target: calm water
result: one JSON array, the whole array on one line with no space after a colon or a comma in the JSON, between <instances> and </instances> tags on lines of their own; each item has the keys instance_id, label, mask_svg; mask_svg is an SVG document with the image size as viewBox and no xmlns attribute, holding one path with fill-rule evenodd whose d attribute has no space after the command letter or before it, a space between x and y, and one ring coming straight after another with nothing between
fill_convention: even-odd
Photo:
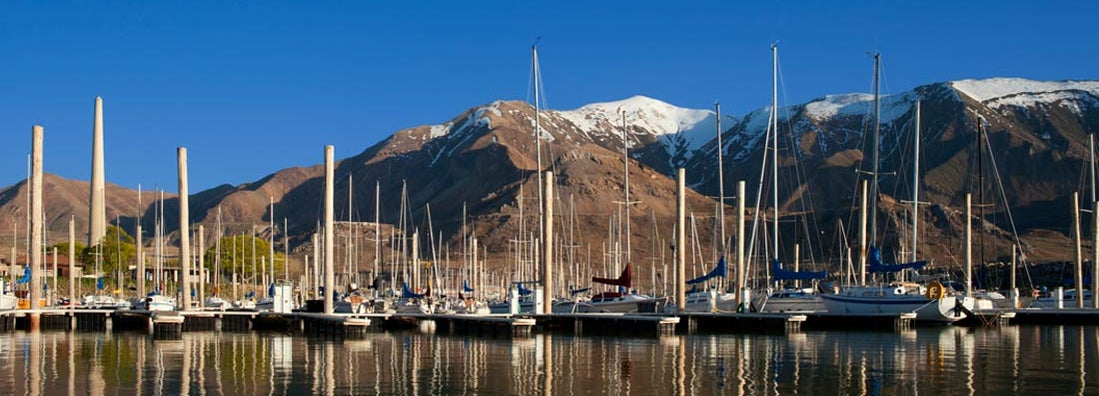
<instances>
[{"instance_id":1,"label":"calm water","mask_svg":"<svg viewBox=\"0 0 1099 396\"><path fill-rule=\"evenodd\" d=\"M290 394L552 394L556 395L613 394L781 394L824 395L847 394L889 395L1012 394L1099 394L1099 327L1022 326L985 329L925 328L899 333L811 332L786 336L740 335L698 335L651 338L576 337L556 335L514 339L404 333L377 333L360 340L339 340L252 333L185 333L180 340L157 340L138 334L73 333L59 332L27 333L19 331L0 334L0 394L93 394L153 395L200 394L279 395Z\"/></svg>"}]
</instances>

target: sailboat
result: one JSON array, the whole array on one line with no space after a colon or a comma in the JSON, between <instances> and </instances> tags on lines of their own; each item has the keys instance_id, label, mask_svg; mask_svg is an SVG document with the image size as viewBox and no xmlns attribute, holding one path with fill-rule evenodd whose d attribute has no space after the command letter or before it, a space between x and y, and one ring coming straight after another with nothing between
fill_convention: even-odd
<instances>
[{"instance_id":1,"label":"sailboat","mask_svg":"<svg viewBox=\"0 0 1099 396\"><path fill-rule=\"evenodd\" d=\"M18 299L9 289L8 291L10 285L6 282L0 279L0 310L11 310L17 308ZM14 264L9 267L14 268Z\"/></svg>"},{"instance_id":2,"label":"sailboat","mask_svg":"<svg viewBox=\"0 0 1099 396\"><path fill-rule=\"evenodd\" d=\"M214 272L215 279L213 292L211 296L206 298L203 303L204 307L217 310L225 310L231 308L231 303L220 296L221 290L221 274L220 247L223 229L221 219L221 207L219 204L216 220L216 227L217 231L215 236L214 261L215 259ZM202 251L200 254L204 254Z\"/></svg>"},{"instance_id":3,"label":"sailboat","mask_svg":"<svg viewBox=\"0 0 1099 396\"><path fill-rule=\"evenodd\" d=\"M772 139L771 156L773 207L772 241L775 258L770 262L771 280L775 282L796 281L813 281L827 277L827 271L815 272L806 272L792 271L784 269L778 257L780 253L779 243L780 239L779 217L778 151L779 135L777 89L777 45L772 44L772 101L770 109L768 124L769 132ZM825 308L818 292L812 287L785 287L777 289L765 289L765 294L754 303L760 312L808 312L823 311Z\"/></svg>"},{"instance_id":4,"label":"sailboat","mask_svg":"<svg viewBox=\"0 0 1099 396\"><path fill-rule=\"evenodd\" d=\"M916 321L938 323L951 323L963 318L962 311L972 311L974 304L973 299L948 293L945 286L937 282L926 285L910 282L896 282L868 285L863 280L862 284L843 287L837 294L827 294L821 295L830 314L917 313ZM868 191L864 188L864 192L869 194L871 201L867 208L870 212L871 226L870 245L865 257L867 272L888 275L921 268L926 265L927 261L916 261L899 264L884 264L881 260L880 250L875 246L876 234L876 211L879 158L879 133L880 123L879 84L880 54L874 54L874 131L871 143L872 155L871 186Z\"/></svg>"},{"instance_id":5,"label":"sailboat","mask_svg":"<svg viewBox=\"0 0 1099 396\"><path fill-rule=\"evenodd\" d=\"M164 234L164 204L163 191L158 190L156 194L158 195L157 205L154 209L155 213L154 238L156 265L155 285L154 289L145 296L134 303L134 309L138 310L159 311L174 311L176 308L176 299L169 295L164 294L166 280L162 279L163 275L163 258L164 248L163 244Z\"/></svg>"}]
</instances>

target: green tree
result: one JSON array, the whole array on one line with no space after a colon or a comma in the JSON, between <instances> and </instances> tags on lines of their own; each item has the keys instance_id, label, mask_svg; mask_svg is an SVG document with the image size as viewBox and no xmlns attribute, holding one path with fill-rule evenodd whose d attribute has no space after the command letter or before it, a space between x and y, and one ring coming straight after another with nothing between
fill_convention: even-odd
<instances>
[{"instance_id":1,"label":"green tree","mask_svg":"<svg viewBox=\"0 0 1099 396\"><path fill-rule=\"evenodd\" d=\"M75 259L80 260L86 247L85 243L78 242L74 242L74 251L77 256ZM67 242L61 242L52 246L51 248L56 248L59 254L67 255L69 243Z\"/></svg>"},{"instance_id":2,"label":"green tree","mask_svg":"<svg viewBox=\"0 0 1099 396\"><path fill-rule=\"evenodd\" d=\"M99 244L84 248L80 254L80 258L86 267L85 273L91 274L95 272L96 261L98 256L101 271L105 276L113 278L119 268L126 268L130 264L135 262L136 250L133 237L117 226L108 226L105 235Z\"/></svg>"},{"instance_id":3,"label":"green tree","mask_svg":"<svg viewBox=\"0 0 1099 396\"><path fill-rule=\"evenodd\" d=\"M258 273L265 269L270 272L270 263L263 264L266 257L269 261L270 244L265 240L248 235L225 236L220 239L220 252L215 245L211 245L204 253L204 263L207 269L212 271L216 270L215 265L215 256L220 254L221 264L221 275L230 280L234 269L242 281L250 279L254 273ZM275 252L275 278L281 278L284 273L285 257L282 252Z\"/></svg>"}]
</instances>

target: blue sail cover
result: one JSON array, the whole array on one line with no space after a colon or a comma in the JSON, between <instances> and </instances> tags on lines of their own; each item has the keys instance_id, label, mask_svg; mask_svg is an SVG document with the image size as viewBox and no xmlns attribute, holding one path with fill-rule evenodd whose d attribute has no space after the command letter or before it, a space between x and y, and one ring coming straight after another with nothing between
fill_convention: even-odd
<instances>
[{"instance_id":1,"label":"blue sail cover","mask_svg":"<svg viewBox=\"0 0 1099 396\"><path fill-rule=\"evenodd\" d=\"M532 290L524 288L522 284L520 282L517 286L518 290L518 294L521 296L526 296L531 294Z\"/></svg>"},{"instance_id":2,"label":"blue sail cover","mask_svg":"<svg viewBox=\"0 0 1099 396\"><path fill-rule=\"evenodd\" d=\"M821 279L826 278L828 274L827 271L814 272L796 271L791 271L783 269L780 261L776 259L771 262L772 278L777 281L786 280L804 280Z\"/></svg>"},{"instance_id":3,"label":"blue sail cover","mask_svg":"<svg viewBox=\"0 0 1099 396\"><path fill-rule=\"evenodd\" d=\"M887 273L898 272L907 269L919 269L925 266L928 262L924 261L920 261L900 264L882 264L880 252L876 246L871 246L868 253L868 271L872 273Z\"/></svg>"},{"instance_id":4,"label":"blue sail cover","mask_svg":"<svg viewBox=\"0 0 1099 396\"><path fill-rule=\"evenodd\" d=\"M25 266L24 273L22 277L16 280L17 285L18 284L24 284L30 281L31 277L31 270L29 266Z\"/></svg>"},{"instance_id":5,"label":"blue sail cover","mask_svg":"<svg viewBox=\"0 0 1099 396\"><path fill-rule=\"evenodd\" d=\"M463 286L462 288L464 292L473 292L476 290L469 286L467 281L463 280Z\"/></svg>"},{"instance_id":6,"label":"blue sail cover","mask_svg":"<svg viewBox=\"0 0 1099 396\"><path fill-rule=\"evenodd\" d=\"M692 285L701 283L706 281L712 278L719 277L725 277L727 274L727 267L726 262L724 256L722 256L713 270L706 274L697 278L686 281L686 284Z\"/></svg>"},{"instance_id":7,"label":"blue sail cover","mask_svg":"<svg viewBox=\"0 0 1099 396\"><path fill-rule=\"evenodd\" d=\"M411 290L410 289L407 283L403 283L402 298L421 298L425 296L425 294L419 294L415 293Z\"/></svg>"},{"instance_id":8,"label":"blue sail cover","mask_svg":"<svg viewBox=\"0 0 1099 396\"><path fill-rule=\"evenodd\" d=\"M570 290L570 295L574 295L590 291L592 289L589 287L587 288L574 289Z\"/></svg>"},{"instance_id":9,"label":"blue sail cover","mask_svg":"<svg viewBox=\"0 0 1099 396\"><path fill-rule=\"evenodd\" d=\"M100 278L97 278L96 288L99 290L103 290L105 287L103 279L103 277L98 277Z\"/></svg>"}]
</instances>

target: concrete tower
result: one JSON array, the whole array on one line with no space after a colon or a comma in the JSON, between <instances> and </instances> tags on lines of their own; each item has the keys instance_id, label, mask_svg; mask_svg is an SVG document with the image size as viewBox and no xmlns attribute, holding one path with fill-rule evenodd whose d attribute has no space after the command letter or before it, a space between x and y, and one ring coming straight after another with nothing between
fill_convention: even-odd
<instances>
[{"instance_id":1,"label":"concrete tower","mask_svg":"<svg viewBox=\"0 0 1099 396\"><path fill-rule=\"evenodd\" d=\"M89 223L87 246L92 246L98 243L105 235L106 229L104 163L103 140L102 101L101 97L96 97L95 101L93 135L93 146L90 203Z\"/></svg>"}]
</instances>

